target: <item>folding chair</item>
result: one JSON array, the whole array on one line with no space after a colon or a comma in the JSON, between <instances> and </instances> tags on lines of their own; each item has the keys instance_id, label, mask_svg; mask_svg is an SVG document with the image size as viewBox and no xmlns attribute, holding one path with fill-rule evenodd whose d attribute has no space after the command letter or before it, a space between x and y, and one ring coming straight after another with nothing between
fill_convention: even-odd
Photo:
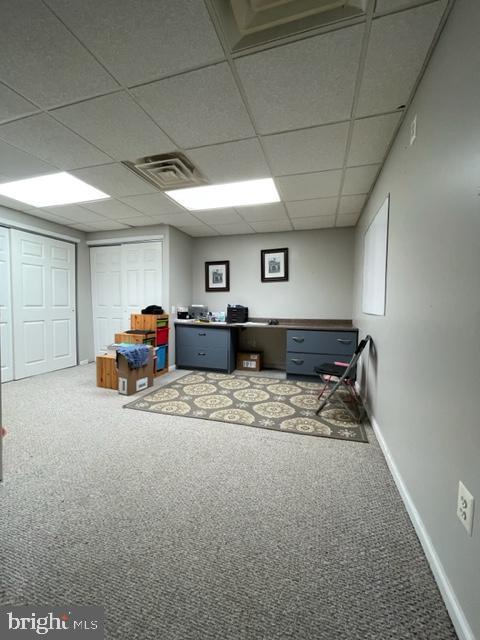
<instances>
[{"instance_id":1,"label":"folding chair","mask_svg":"<svg viewBox=\"0 0 480 640\"><path fill-rule=\"evenodd\" d=\"M324 363L313 369L320 377L324 385L318 397L319 401L323 396L323 399L316 412L319 417L323 409L329 404L333 407L341 408L355 421L362 422L364 415L364 409L362 401L355 389L355 372L357 363L363 351L372 337L368 334L358 345L349 363ZM357 408L356 414L349 406L347 402L342 397L341 393L336 393L345 388L348 391L349 397ZM334 383L325 397L324 396L325 392L331 383ZM323 418L322 422L328 423Z\"/></svg>"}]
</instances>

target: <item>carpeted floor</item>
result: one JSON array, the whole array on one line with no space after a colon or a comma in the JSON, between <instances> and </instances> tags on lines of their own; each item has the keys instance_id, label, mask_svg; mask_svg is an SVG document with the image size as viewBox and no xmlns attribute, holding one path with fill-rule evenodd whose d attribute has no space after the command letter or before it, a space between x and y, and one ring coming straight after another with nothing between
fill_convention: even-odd
<instances>
[{"instance_id":1,"label":"carpeted floor","mask_svg":"<svg viewBox=\"0 0 480 640\"><path fill-rule=\"evenodd\" d=\"M107 640L451 640L456 637L419 544L371 430L368 434L370 445L322 438L302 438L279 432L180 417L124 410L125 397L95 386L95 367L90 365L3 385L4 423L10 433L5 440L5 481L0 490L0 599L6 604L91 604L105 606Z\"/></svg>"},{"instance_id":2,"label":"carpeted floor","mask_svg":"<svg viewBox=\"0 0 480 640\"><path fill-rule=\"evenodd\" d=\"M364 424L354 419L341 407L328 403L320 416L315 415L319 404L318 396L324 385L317 382L272 378L268 374L253 376L242 373L230 374L201 371L196 371L149 393L125 405L131 409L232 423L293 433L297 434L367 442ZM353 397L346 390L342 395L347 404Z\"/></svg>"}]
</instances>

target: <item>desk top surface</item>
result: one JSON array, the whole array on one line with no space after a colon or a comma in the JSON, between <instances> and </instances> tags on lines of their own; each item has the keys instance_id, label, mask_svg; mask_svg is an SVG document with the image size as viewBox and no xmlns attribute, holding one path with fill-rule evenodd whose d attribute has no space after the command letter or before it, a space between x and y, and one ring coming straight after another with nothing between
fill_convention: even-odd
<instances>
[{"instance_id":1,"label":"desk top surface","mask_svg":"<svg viewBox=\"0 0 480 640\"><path fill-rule=\"evenodd\" d=\"M278 319L278 324L274 325L267 324L269 319L259 318L253 318L245 323L209 322L204 322L192 320L175 320L175 325L192 326L206 328L236 328L284 329L307 330L351 331L357 331L357 328L353 326L351 320L333 320L311 319Z\"/></svg>"}]
</instances>

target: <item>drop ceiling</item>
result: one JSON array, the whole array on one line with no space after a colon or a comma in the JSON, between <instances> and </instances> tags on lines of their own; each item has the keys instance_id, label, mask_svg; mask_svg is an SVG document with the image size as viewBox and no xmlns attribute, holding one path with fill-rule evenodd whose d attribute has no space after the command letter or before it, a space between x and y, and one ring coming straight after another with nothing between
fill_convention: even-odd
<instances>
[{"instance_id":1,"label":"drop ceiling","mask_svg":"<svg viewBox=\"0 0 480 640\"><path fill-rule=\"evenodd\" d=\"M1 3L2 55L0 62L0 182L65 170L113 196L109 201L35 209L1 196L0 204L87 232L164 224L172 225L192 236L227 235L355 225L380 169L434 41L448 0L369 0L364 14L323 27L307 30L286 39L232 53L212 0L6 0ZM185 153L210 183L273 177L283 200L277 204L189 213L122 165L122 161L173 151Z\"/></svg>"}]
</instances>

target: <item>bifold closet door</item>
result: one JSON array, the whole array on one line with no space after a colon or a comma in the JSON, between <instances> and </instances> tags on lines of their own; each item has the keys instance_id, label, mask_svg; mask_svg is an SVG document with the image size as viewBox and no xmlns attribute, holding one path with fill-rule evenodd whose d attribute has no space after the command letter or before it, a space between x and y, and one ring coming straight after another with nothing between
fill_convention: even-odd
<instances>
[{"instance_id":1,"label":"bifold closet door","mask_svg":"<svg viewBox=\"0 0 480 640\"><path fill-rule=\"evenodd\" d=\"M95 354L105 350L114 340L114 334L122 331L126 328L122 300L122 262L121 245L114 246L92 247L90 253L92 288L92 301L94 320L94 332Z\"/></svg>"},{"instance_id":2,"label":"bifold closet door","mask_svg":"<svg viewBox=\"0 0 480 640\"><path fill-rule=\"evenodd\" d=\"M11 283L10 268L10 232L8 228L0 227L0 343L1 365L1 381L6 382L13 379L13 344L12 321Z\"/></svg>"},{"instance_id":3,"label":"bifold closet door","mask_svg":"<svg viewBox=\"0 0 480 640\"><path fill-rule=\"evenodd\" d=\"M73 244L33 234L11 229L11 260L12 282L13 318L14 374L16 379L73 366L77 364L76 347L75 249Z\"/></svg>"},{"instance_id":4,"label":"bifold closet door","mask_svg":"<svg viewBox=\"0 0 480 640\"><path fill-rule=\"evenodd\" d=\"M94 318L94 331L95 353L105 351L114 340L114 334L130 328L130 315L141 311L145 306L153 304L162 304L162 242L143 242L97 247L92 247L90 251L92 286L92 303Z\"/></svg>"},{"instance_id":5,"label":"bifold closet door","mask_svg":"<svg viewBox=\"0 0 480 640\"><path fill-rule=\"evenodd\" d=\"M139 313L145 306L162 304L162 242L145 242L143 243L122 244L122 263L123 295L127 325L129 327L130 314Z\"/></svg>"}]
</instances>

